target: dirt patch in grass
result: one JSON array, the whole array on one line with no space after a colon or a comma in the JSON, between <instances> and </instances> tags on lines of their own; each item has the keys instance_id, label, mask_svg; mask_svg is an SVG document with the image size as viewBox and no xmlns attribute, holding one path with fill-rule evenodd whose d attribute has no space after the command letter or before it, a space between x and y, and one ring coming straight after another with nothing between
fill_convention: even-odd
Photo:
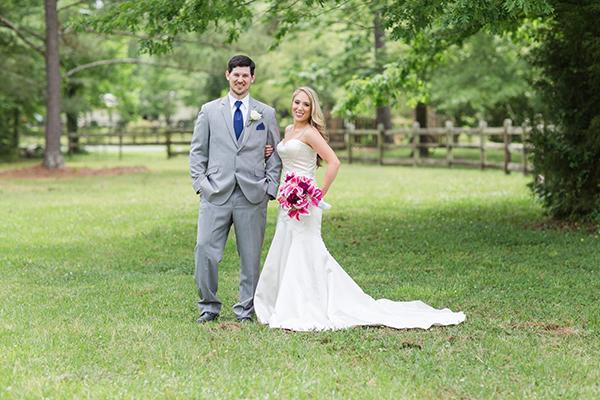
<instances>
[{"instance_id":1,"label":"dirt patch in grass","mask_svg":"<svg viewBox=\"0 0 600 400\"><path fill-rule=\"evenodd\" d=\"M2 171L0 173L0 179L4 178L29 179L62 178L68 178L88 176L107 176L149 172L149 169L143 166L112 167L110 168L90 168L84 167L78 168L68 167L50 170L45 168L41 165L37 165L32 167Z\"/></svg>"},{"instance_id":2,"label":"dirt patch in grass","mask_svg":"<svg viewBox=\"0 0 600 400\"><path fill-rule=\"evenodd\" d=\"M510 327L513 329L531 329L538 330L543 332L557 335L561 336L566 335L573 335L577 334L577 330L572 327L565 326L561 326L557 324L536 322L525 322L521 323L513 324Z\"/></svg>"},{"instance_id":3,"label":"dirt patch in grass","mask_svg":"<svg viewBox=\"0 0 600 400\"><path fill-rule=\"evenodd\" d=\"M236 331L241 329L241 325L239 322L227 321L226 322L222 322L215 326L219 329L222 330L231 330Z\"/></svg>"}]
</instances>

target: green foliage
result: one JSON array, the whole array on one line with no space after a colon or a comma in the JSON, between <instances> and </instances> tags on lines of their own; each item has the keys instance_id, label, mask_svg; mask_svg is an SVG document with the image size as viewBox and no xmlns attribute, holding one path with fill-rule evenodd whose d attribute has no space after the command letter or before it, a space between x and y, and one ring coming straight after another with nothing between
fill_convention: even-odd
<instances>
[{"instance_id":1,"label":"green foliage","mask_svg":"<svg viewBox=\"0 0 600 400\"><path fill-rule=\"evenodd\" d=\"M277 57L286 58L288 43L304 39L303 55L299 58L292 58L285 68L288 72L285 87L293 87L303 84L314 86L323 95L325 106L343 115L373 113L376 107L407 100L413 105L430 95L427 83L431 70L443 60L442 52L449 47L461 44L463 40L480 29L502 32L517 27L525 17L547 14L551 10L545 1L505 1L492 7L485 1L430 2L425 4L414 1L401 2L327 1L267 1L257 5L239 4L227 11L216 8L207 14L195 6L203 2L166 2L157 0L143 3L129 1L113 3L84 21L99 30L109 32L121 29L144 32L147 37L141 41L142 51L157 52L167 51L172 48L176 36L186 32L209 34L220 32L227 37L229 30L245 26L244 34L239 39L241 44L250 36L265 40L262 45L267 47L269 41L279 46ZM386 41L386 56L374 59L373 26L375 13L381 13L384 24L395 41ZM502 101L519 89L511 88L504 91ZM256 35L262 24L270 35ZM489 107L495 106L488 101L500 102L496 99L480 99ZM222 21L221 27L212 26L216 20ZM321 43L321 47L314 47L311 43ZM187 19L193 19L196 23L188 24ZM481 104L475 104L474 108L479 111ZM516 82L517 86L523 87L522 82Z\"/></svg>"},{"instance_id":2,"label":"green foliage","mask_svg":"<svg viewBox=\"0 0 600 400\"><path fill-rule=\"evenodd\" d=\"M553 9L550 0L504 0L491 2L487 0L470 0L430 1L409 0L403 1L391 2L385 11L384 15L394 38L410 41L420 36L423 32L427 32L432 47L438 46L443 47L457 43L481 30L499 33L516 30L525 18L535 18L551 14Z\"/></svg>"},{"instance_id":3,"label":"green foliage","mask_svg":"<svg viewBox=\"0 0 600 400\"><path fill-rule=\"evenodd\" d=\"M342 112L351 112L362 103L372 101L376 103L398 99L400 93L408 96L409 103L414 105L420 101L425 101L430 95L427 83L431 78L434 69L444 62L448 49L455 47L460 48L465 41L478 32L483 31L495 34L517 31L525 19L531 19L550 14L553 8L546 0L528 1L502 1L492 5L486 0L457 0L445 2L424 2L416 0L397 2L391 2L382 8L382 15L392 38L406 43L409 47L409 51L397 60L387 64L384 73L374 74L348 83L348 95L338 107Z\"/></svg>"},{"instance_id":4,"label":"green foliage","mask_svg":"<svg viewBox=\"0 0 600 400\"><path fill-rule=\"evenodd\" d=\"M45 81L44 60L42 55L35 51L26 43L22 40L16 32L0 23L0 68L3 78L0 84L0 157L5 158L10 158L16 155L19 142L19 132L23 132L36 123L34 115L43 109ZM42 27L43 9L27 2L5 1L0 8L0 15L18 29L21 34L28 38L31 44L42 47L44 42L34 34Z\"/></svg>"},{"instance_id":5,"label":"green foliage","mask_svg":"<svg viewBox=\"0 0 600 400\"><path fill-rule=\"evenodd\" d=\"M405 62L400 63L393 63L385 65L383 72L362 77L355 77L347 82L345 87L346 91L345 95L336 106L336 112L350 116L355 114L357 110L361 110L389 104L395 104L402 94L408 96L407 101L413 107L426 96L426 81L420 77L417 71L407 65L414 61L410 52L404 58Z\"/></svg>"},{"instance_id":6,"label":"green foliage","mask_svg":"<svg viewBox=\"0 0 600 400\"><path fill-rule=\"evenodd\" d=\"M44 10L38 2L8 2L0 8L0 15L12 24L13 28L9 29L6 25L0 25L0 46L3 56L0 60L0 67L9 78L2 81L0 85L0 153L15 153L20 135L27 132L30 128L39 124L38 117L45 115L45 95L46 77L43 53L44 27ZM85 112L105 107L100 95L109 92L121 95L119 100L126 100L128 93L132 91L131 66L111 65L85 69L72 74L75 68L98 61L125 57L127 50L127 42L132 39L125 37L108 38L85 32L76 33L69 29L62 28L60 39L60 60L62 76L62 93L61 109L67 116L67 125L72 121L77 121L78 116ZM77 9L66 6L60 9L59 17L63 23L78 13ZM119 107L124 109L131 104L126 101L120 101Z\"/></svg>"},{"instance_id":7,"label":"green foliage","mask_svg":"<svg viewBox=\"0 0 600 400\"><path fill-rule=\"evenodd\" d=\"M544 70L543 79L539 84L548 107L548 122L556 123L555 129L538 129L532 137L534 148L533 160L536 172L539 176L530 186L540 198L551 215L561 218L586 218L600 221L600 90L600 23L600 4L596 1L584 1L576 3L557 0L554 20L542 36L543 44L536 54L539 66Z\"/></svg>"},{"instance_id":8,"label":"green foliage","mask_svg":"<svg viewBox=\"0 0 600 400\"><path fill-rule=\"evenodd\" d=\"M91 33L67 31L62 34L64 45L61 50L61 63L66 73L63 79L63 94L62 111L72 115L76 118L82 114L93 110L106 109L106 105L103 99L103 94L110 93L116 96L118 101L116 106L125 121L136 105L132 104L131 94L135 92L137 83L134 77L137 71L134 65L126 64L118 64L99 66L82 70L73 74L67 73L78 67L102 60L114 60L128 57L130 38L122 37L107 37ZM72 17L63 12L64 19L68 21Z\"/></svg>"},{"instance_id":9,"label":"green foliage","mask_svg":"<svg viewBox=\"0 0 600 400\"><path fill-rule=\"evenodd\" d=\"M532 185L554 216L588 215L598 209L598 185L597 114L589 110L598 108L596 94L589 88L598 86L598 40L588 32L574 26L589 26L589 21L597 16L597 2L586 1L575 4L554 0L469 0L435 1L289 0L241 1L188 0L106 1L102 3L82 2L76 25L81 33L74 35L69 27L76 8L64 7L60 18L64 21L62 65L67 70L98 59L138 55L138 51L154 54L172 52L169 60L153 58L144 61L168 62L179 71L141 67L108 66L79 72L65 84L65 110L75 114L98 107L101 93L111 92L119 97L119 110L125 122L134 119L137 113L171 116L176 102L196 106L224 92L223 64L233 53L249 53L259 63L258 78L252 94L268 101L287 113L290 92L296 86L308 84L320 91L326 110L333 108L342 116L372 112L375 108L390 104L414 106L419 101L428 101L460 122L472 122L477 115L495 124L508 115L518 121L541 110L541 105L529 82L543 68L545 76L539 76L549 106L544 115L547 122L555 122L560 135L541 130L532 138L541 144L533 156L543 178ZM2 69L16 78L0 86L0 119L5 126L17 109L25 124L40 107L43 78L42 61L12 30L0 29L0 48L10 56L0 60ZM6 1L0 13L8 15L29 31L32 42L44 30L38 3ZM376 15L380 15L387 32L386 54L374 51L372 34ZM543 50L534 52L540 27L545 29ZM10 129L0 126L0 141L6 146ZM92 32L123 36L127 39L86 36ZM28 78L30 91L20 90ZM531 53L536 62L536 70L529 63ZM580 201L570 210L571 199ZM590 17L586 21L583 9Z\"/></svg>"},{"instance_id":10,"label":"green foliage","mask_svg":"<svg viewBox=\"0 0 600 400\"><path fill-rule=\"evenodd\" d=\"M429 103L436 107L436 112L444 114L455 119L456 124L460 126L477 124L477 119L485 119L490 126L501 126L505 118L510 118L518 124L542 110L539 99L531 83L534 78L536 71L526 59L535 43L534 41L518 42L517 34L500 36L481 32L464 41L462 46L452 46L443 53L443 61L431 73L431 78L428 83Z\"/></svg>"},{"instance_id":11,"label":"green foliage","mask_svg":"<svg viewBox=\"0 0 600 400\"><path fill-rule=\"evenodd\" d=\"M17 118L20 112L17 105L11 105L10 100L0 96L0 159L9 159L15 156L17 152L18 142L18 134L15 136L15 118Z\"/></svg>"},{"instance_id":12,"label":"green foliage","mask_svg":"<svg viewBox=\"0 0 600 400\"><path fill-rule=\"evenodd\" d=\"M225 2L217 0L149 0L145 1L125 0L126 1L110 2L92 18L82 17L72 24L81 29L90 26L98 31L108 33L115 31L124 30L131 32L141 32L149 36L140 39L141 50L150 54L159 54L171 51L176 38L180 34L191 32L201 33L205 32L211 27L224 26L227 32L227 36L230 42L238 38L241 31L248 26L251 20L252 13L248 2L244 0L234 0Z\"/></svg>"},{"instance_id":13,"label":"green foliage","mask_svg":"<svg viewBox=\"0 0 600 400\"><path fill-rule=\"evenodd\" d=\"M256 59L260 74L253 89L257 96L262 96L271 100L284 117L289 117L289 110L291 102L291 94L296 87L303 86L309 86L317 90L324 110L330 111L336 103L343 89L342 84L348 76L346 70L358 64L345 64L343 59L347 59L353 54L364 57L364 52L354 49L354 53L347 53L348 45L346 41L352 33L341 31L344 27L339 25L313 29L307 28L290 33L279 45L278 51L259 56Z\"/></svg>"},{"instance_id":14,"label":"green foliage","mask_svg":"<svg viewBox=\"0 0 600 400\"><path fill-rule=\"evenodd\" d=\"M166 161L164 154L153 156L129 154L122 160L95 155L71 159L71 167L149 165L151 173L66 179L9 180L1 177L0 220L6 229L0 229L0 399L41 398L293 398L512 399L595 398L597 391L599 357L597 293L600 289L598 237L584 232L537 229L542 214L525 187L526 177L498 172L343 165L327 199L334 206L323 217L323 237L328 249L358 284L372 297L405 300L420 299L432 305L466 312L466 323L453 327L435 327L428 331L361 328L333 332L297 333L268 329L256 323L240 327L230 307L238 300L239 262L233 237L228 241L219 271L219 295L225 306L219 323L202 327L195 325L197 296L192 273L198 202L190 186L185 156ZM276 218L275 203L270 203L263 259L273 234Z\"/></svg>"}]
</instances>

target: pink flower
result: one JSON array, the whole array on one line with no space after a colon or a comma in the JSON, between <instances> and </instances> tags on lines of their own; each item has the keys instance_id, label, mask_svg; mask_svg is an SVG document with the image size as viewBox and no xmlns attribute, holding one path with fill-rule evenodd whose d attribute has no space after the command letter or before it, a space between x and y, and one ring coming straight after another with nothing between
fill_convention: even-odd
<instances>
[{"instance_id":1,"label":"pink flower","mask_svg":"<svg viewBox=\"0 0 600 400\"><path fill-rule=\"evenodd\" d=\"M290 171L284 178L284 183L281 185L277 199L283 209L287 211L289 217L299 220L301 215L310 215L309 208L312 206L317 206L323 197L323 191L317 187L314 180L306 176L299 176Z\"/></svg>"}]
</instances>

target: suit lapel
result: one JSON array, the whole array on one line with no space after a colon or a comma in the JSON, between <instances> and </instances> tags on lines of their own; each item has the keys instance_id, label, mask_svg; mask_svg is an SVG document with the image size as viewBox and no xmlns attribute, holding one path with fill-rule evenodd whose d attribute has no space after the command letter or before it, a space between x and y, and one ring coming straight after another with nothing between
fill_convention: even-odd
<instances>
[{"instance_id":1,"label":"suit lapel","mask_svg":"<svg viewBox=\"0 0 600 400\"><path fill-rule=\"evenodd\" d=\"M230 136L237 147L239 147L238 144L233 127L233 118L231 112L231 108L229 102L228 96L226 96L221 99L221 110L227 129L229 132Z\"/></svg>"},{"instance_id":2,"label":"suit lapel","mask_svg":"<svg viewBox=\"0 0 600 400\"><path fill-rule=\"evenodd\" d=\"M258 121L262 120L262 118L257 121L252 121L251 116L252 110L256 110L258 112L262 114L262 110L259 110L257 102L251 97L249 99L249 108L248 113L247 120L245 124L243 134L241 140L240 148L245 145L249 137L252 133Z\"/></svg>"}]
</instances>

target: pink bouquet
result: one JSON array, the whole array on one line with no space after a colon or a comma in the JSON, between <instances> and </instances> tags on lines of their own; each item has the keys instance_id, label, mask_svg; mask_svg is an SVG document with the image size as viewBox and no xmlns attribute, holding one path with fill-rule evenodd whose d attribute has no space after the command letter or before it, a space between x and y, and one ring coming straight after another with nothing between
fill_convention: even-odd
<instances>
[{"instance_id":1,"label":"pink bouquet","mask_svg":"<svg viewBox=\"0 0 600 400\"><path fill-rule=\"evenodd\" d=\"M313 179L309 177L297 175L293 172L288 172L285 177L283 183L279 189L279 193L277 199L283 209L287 211L289 217L300 220L300 215L309 215L309 209L311 205L318 206L323 197L323 192L316 185Z\"/></svg>"}]
</instances>

